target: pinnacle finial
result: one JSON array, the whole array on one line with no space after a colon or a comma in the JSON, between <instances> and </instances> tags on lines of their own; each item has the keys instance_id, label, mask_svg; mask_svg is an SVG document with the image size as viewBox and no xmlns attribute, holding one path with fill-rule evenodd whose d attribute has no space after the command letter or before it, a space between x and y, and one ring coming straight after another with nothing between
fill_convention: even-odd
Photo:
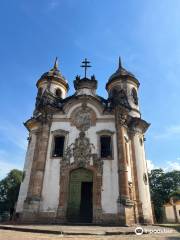
<instances>
[{"instance_id":1,"label":"pinnacle finial","mask_svg":"<svg viewBox=\"0 0 180 240\"><path fill-rule=\"evenodd\" d=\"M119 55L119 68L123 68L122 67L121 57Z\"/></svg>"},{"instance_id":2,"label":"pinnacle finial","mask_svg":"<svg viewBox=\"0 0 180 240\"><path fill-rule=\"evenodd\" d=\"M54 69L58 70L58 58L56 57L54 65Z\"/></svg>"}]
</instances>

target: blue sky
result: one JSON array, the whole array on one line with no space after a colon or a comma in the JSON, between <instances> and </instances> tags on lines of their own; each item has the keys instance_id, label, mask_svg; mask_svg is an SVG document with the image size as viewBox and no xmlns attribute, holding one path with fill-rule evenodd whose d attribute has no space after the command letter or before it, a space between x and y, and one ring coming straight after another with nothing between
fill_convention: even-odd
<instances>
[{"instance_id":1,"label":"blue sky","mask_svg":"<svg viewBox=\"0 0 180 240\"><path fill-rule=\"evenodd\" d=\"M98 81L98 94L107 97L105 86L109 76L116 70L118 58L120 54L124 66L136 75L141 84L139 93L142 115L151 125L146 136L146 157L154 167L162 167L166 169L180 168L180 75L180 0L110 0L30 0L13 0L1 0L0 19L0 98L0 175L1 179L12 168L23 168L28 134L23 124L32 114L34 107L36 92L36 82L41 75L52 67L55 57L59 56L61 73L69 80L70 88L69 95L74 91L72 83L77 74L83 74L80 65L82 59L86 57L92 62L92 67L88 74L95 74Z\"/></svg>"}]
</instances>

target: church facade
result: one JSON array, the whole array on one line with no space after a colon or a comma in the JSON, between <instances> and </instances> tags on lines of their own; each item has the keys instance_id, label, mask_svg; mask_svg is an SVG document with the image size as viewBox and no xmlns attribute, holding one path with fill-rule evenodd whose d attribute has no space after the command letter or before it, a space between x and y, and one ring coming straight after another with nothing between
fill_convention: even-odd
<instances>
[{"instance_id":1,"label":"church facade","mask_svg":"<svg viewBox=\"0 0 180 240\"><path fill-rule=\"evenodd\" d=\"M86 72L89 62L85 59L84 63L85 71L85 78L77 76L74 81L75 94L67 96L69 87L68 82L61 73L56 59L54 66L50 71L43 74L37 82L38 91L36 101L35 109L31 118L24 123L29 132L29 140L24 169L24 178L21 185L16 210L21 222L54 223L83 223L129 225L137 223L153 223L147 168L144 146L144 135L149 126L147 122L141 118L141 114L139 109L138 94L139 82L134 75L122 67L120 59L117 71L111 75L106 84L108 95L107 99L97 95L96 91L98 83L94 75L88 78Z\"/></svg>"}]
</instances>

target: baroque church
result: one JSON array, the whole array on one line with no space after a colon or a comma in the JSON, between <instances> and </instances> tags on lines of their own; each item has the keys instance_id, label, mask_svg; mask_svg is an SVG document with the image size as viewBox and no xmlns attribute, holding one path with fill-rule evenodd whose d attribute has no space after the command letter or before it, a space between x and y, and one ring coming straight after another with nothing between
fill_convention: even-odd
<instances>
[{"instance_id":1,"label":"baroque church","mask_svg":"<svg viewBox=\"0 0 180 240\"><path fill-rule=\"evenodd\" d=\"M28 145L24 168L24 177L20 189L16 210L19 220L24 223L86 223L120 225L125 226L140 223L152 224L153 220L148 179L147 166L144 147L145 133L149 126L147 122L141 118L141 114L139 109L138 90L140 83L134 75L122 67L121 60L119 59L118 69L111 75L106 83L106 89L109 95L106 99L96 93L98 82L94 75L89 78L86 73L90 63L86 58L82 63L85 69L85 77L76 76L74 83L75 93L67 97L69 87L67 79L60 73L57 58L54 67L41 76L36 85L38 90L36 100L35 109L32 117L25 122L25 126L29 132Z\"/></svg>"}]
</instances>

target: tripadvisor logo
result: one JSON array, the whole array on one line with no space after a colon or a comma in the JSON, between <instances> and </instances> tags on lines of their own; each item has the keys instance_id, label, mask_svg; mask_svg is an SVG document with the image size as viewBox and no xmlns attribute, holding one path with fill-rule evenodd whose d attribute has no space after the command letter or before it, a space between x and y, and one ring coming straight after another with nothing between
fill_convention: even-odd
<instances>
[{"instance_id":1,"label":"tripadvisor logo","mask_svg":"<svg viewBox=\"0 0 180 240\"><path fill-rule=\"evenodd\" d=\"M137 227L135 230L135 234L138 235L142 235L143 233L143 228L141 227Z\"/></svg>"},{"instance_id":2,"label":"tripadvisor logo","mask_svg":"<svg viewBox=\"0 0 180 240\"><path fill-rule=\"evenodd\" d=\"M154 227L153 229L147 228L149 229L145 228L144 229L141 227L137 227L135 230L135 234L138 235L142 235L143 233L146 234L152 234L167 233L172 233L173 231L172 229L164 228L155 229Z\"/></svg>"}]
</instances>

